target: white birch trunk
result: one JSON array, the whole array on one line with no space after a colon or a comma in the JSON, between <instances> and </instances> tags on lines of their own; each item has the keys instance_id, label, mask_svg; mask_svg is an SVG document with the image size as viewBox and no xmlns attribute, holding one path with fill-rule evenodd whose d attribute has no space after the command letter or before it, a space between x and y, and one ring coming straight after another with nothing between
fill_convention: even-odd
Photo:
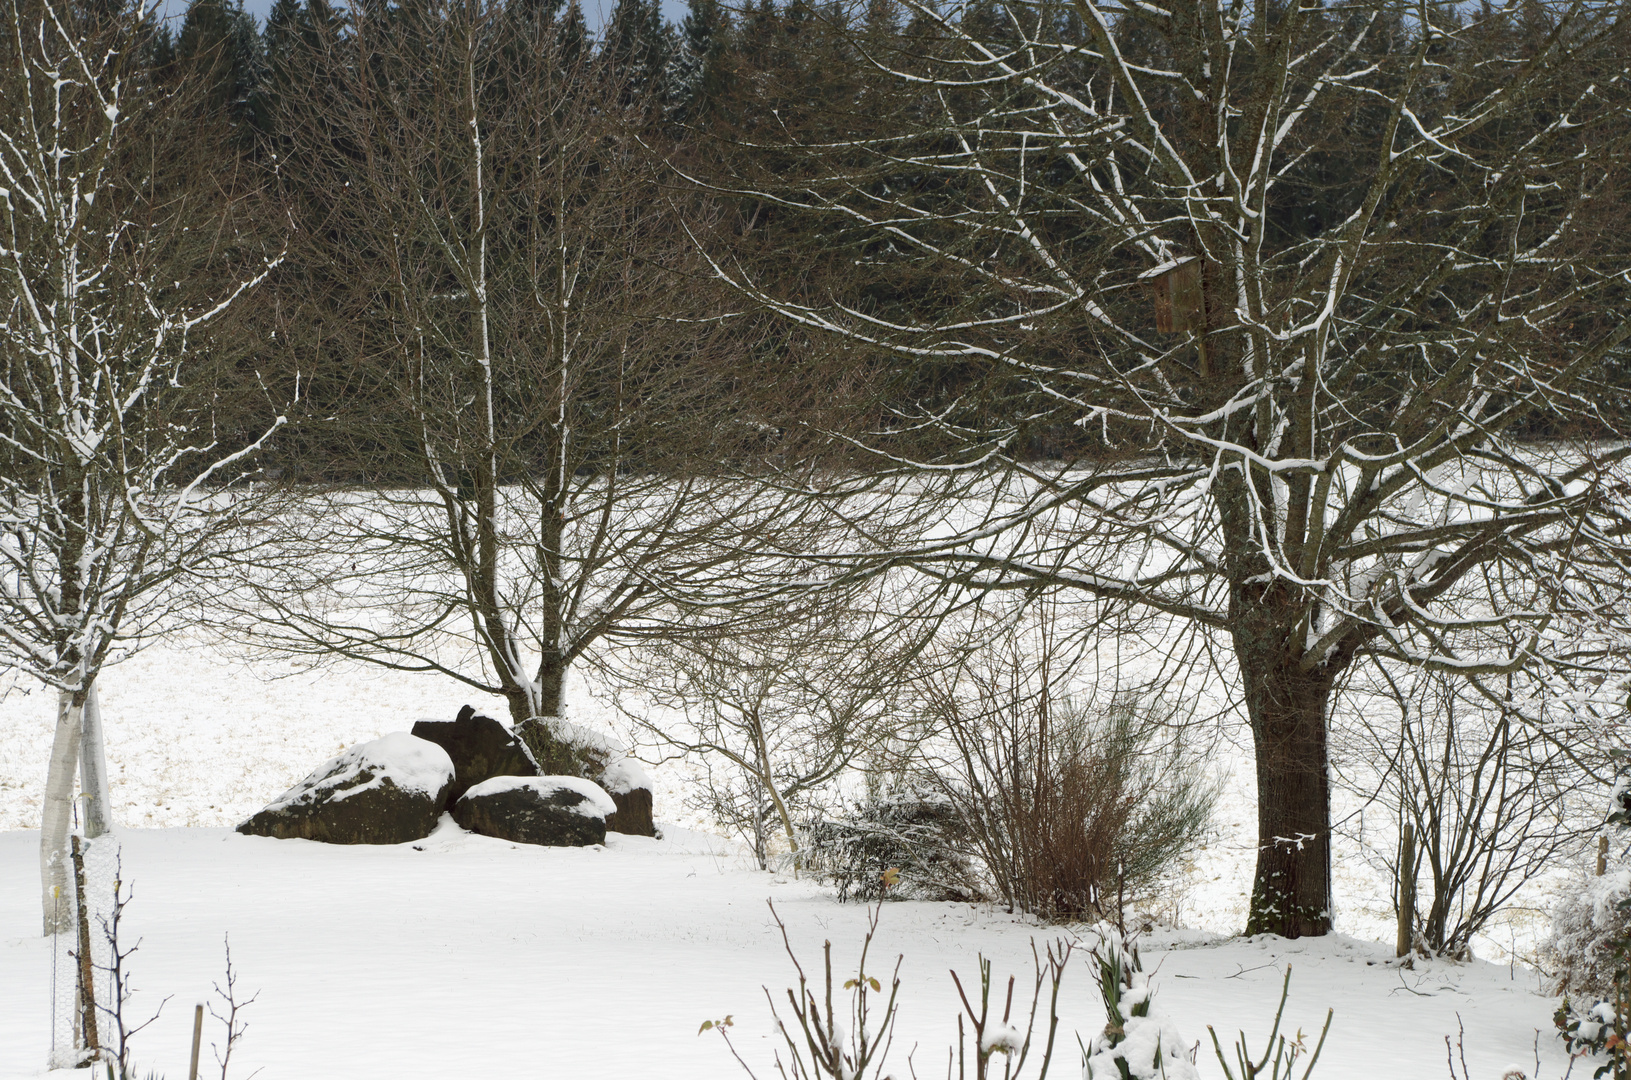
<instances>
[{"instance_id":1,"label":"white birch trunk","mask_svg":"<svg viewBox=\"0 0 1631 1080\"><path fill-rule=\"evenodd\" d=\"M105 745L98 690L93 682L82 711L80 758L80 786L84 801L84 834L87 839L95 839L112 830L111 796L105 757Z\"/></svg>"},{"instance_id":2,"label":"white birch trunk","mask_svg":"<svg viewBox=\"0 0 1631 1080\"><path fill-rule=\"evenodd\" d=\"M40 855L44 935L73 931L73 909L70 892L68 839L71 822L75 775L81 739L81 710L74 706L71 693L63 691L59 693L58 717L49 764L42 815Z\"/></svg>"}]
</instances>

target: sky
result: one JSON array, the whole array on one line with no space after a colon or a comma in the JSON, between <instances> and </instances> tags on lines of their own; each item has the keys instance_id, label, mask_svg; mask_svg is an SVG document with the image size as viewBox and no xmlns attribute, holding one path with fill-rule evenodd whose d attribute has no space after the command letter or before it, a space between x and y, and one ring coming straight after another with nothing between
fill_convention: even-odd
<instances>
[{"instance_id":1,"label":"sky","mask_svg":"<svg viewBox=\"0 0 1631 1080\"><path fill-rule=\"evenodd\" d=\"M581 0L588 25L598 29L615 5L616 0ZM262 24L273 5L274 0L244 0L244 8ZM685 0L663 0L662 7L665 18L677 25L685 14ZM179 20L187 8L187 0L160 0L160 8L166 17Z\"/></svg>"}]
</instances>

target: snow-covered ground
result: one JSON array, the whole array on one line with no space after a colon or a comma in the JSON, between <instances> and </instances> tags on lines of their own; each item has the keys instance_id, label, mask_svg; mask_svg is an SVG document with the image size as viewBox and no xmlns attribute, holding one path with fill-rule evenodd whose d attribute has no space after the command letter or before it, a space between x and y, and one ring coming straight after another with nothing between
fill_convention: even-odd
<instances>
[{"instance_id":1,"label":"snow-covered ground","mask_svg":"<svg viewBox=\"0 0 1631 1080\"><path fill-rule=\"evenodd\" d=\"M463 834L451 827L415 847L349 848L239 836L228 830L341 748L471 704L503 714L448 679L363 668L250 663L207 642L176 636L106 673L101 684L116 813L123 827L124 877L135 886L128 933L143 940L132 969L142 1005L175 994L158 1022L136 1038L138 1064L183 1077L192 1007L222 975L222 935L229 932L242 986L261 992L231 1075L294 1078L550 1076L708 1078L740 1074L718 1037L696 1034L701 1021L734 1015L737 1046L754 1062L769 1060L769 1018L761 986L780 990L792 974L763 901L774 899L807 963L828 937L845 965L859 946L867 913L817 887L764 874L684 806L690 771L678 762L654 769L663 842L614 836L604 849L536 850ZM1403 972L1388 963L1386 885L1354 838L1336 860L1339 936L1312 942L1227 939L1243 920L1254 827L1249 760L1221 761L1238 775L1219 811L1217 836L1188 862L1157 909L1190 929L1150 935L1146 966L1159 966L1156 1001L1191 1041L1203 1039L1202 1076L1221 1076L1204 1028L1266 1034L1285 963L1294 964L1289 1023L1312 1031L1332 1006L1337 1014L1317 1078L1445 1076L1445 1039L1464 1021L1470 1074L1496 1080L1510 1063L1533 1071L1536 1035L1547 1079L1566 1068L1537 975L1484 941L1480 950L1503 963L1432 964ZM37 826L50 729L49 696L18 685L0 698L0 1080L41 1075L50 1043L50 950L37 935ZM947 969L973 974L978 952L993 957L997 973L1029 973L1031 944L1059 933L984 907L900 903L885 907L873 964L905 954L897 1073L915 1043L917 1075L938 1076L955 1033L956 1000ZM1063 1023L1087 1037L1104 1022L1085 963L1066 974ZM1524 956L1542 922L1534 899L1498 927L1495 939ZM610 719L587 693L573 695L576 720L606 724ZM1058 1073L1076 1076L1074 1050Z\"/></svg>"}]
</instances>

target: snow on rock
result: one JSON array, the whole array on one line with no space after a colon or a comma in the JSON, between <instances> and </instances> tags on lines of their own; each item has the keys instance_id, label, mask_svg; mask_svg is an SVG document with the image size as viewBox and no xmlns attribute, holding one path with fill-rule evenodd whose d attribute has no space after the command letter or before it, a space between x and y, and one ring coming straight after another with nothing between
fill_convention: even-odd
<instances>
[{"instance_id":1,"label":"snow on rock","mask_svg":"<svg viewBox=\"0 0 1631 1080\"><path fill-rule=\"evenodd\" d=\"M436 743L448 753L455 766L455 781L446 794L446 809L450 811L456 803L470 788L494 776L535 776L539 773L528 753L504 725L491 717L479 714L469 705L464 705L454 721L422 720L415 723L412 730L414 735Z\"/></svg>"},{"instance_id":2,"label":"snow on rock","mask_svg":"<svg viewBox=\"0 0 1631 1080\"><path fill-rule=\"evenodd\" d=\"M573 801L572 810L580 815L605 818L615 811L616 807L612 799L599 785L579 777L561 776L521 777L517 776L497 776L472 787L466 794L479 797L528 788L546 799L562 791L574 792L581 798Z\"/></svg>"},{"instance_id":3,"label":"snow on rock","mask_svg":"<svg viewBox=\"0 0 1631 1080\"><path fill-rule=\"evenodd\" d=\"M395 732L351 748L279 798L274 806L305 796L303 786L320 779L329 779L331 786L339 788L333 798L337 800L354 796L362 791L381 786L388 780L402 791L430 794L440 793L454 769L447 753L434 744L405 732ZM361 781L355 786L342 786L354 777ZM363 772L371 774L363 780Z\"/></svg>"},{"instance_id":4,"label":"snow on rock","mask_svg":"<svg viewBox=\"0 0 1631 1080\"><path fill-rule=\"evenodd\" d=\"M618 809L610 796L594 782L570 776L517 777L499 775L474 786L454 805L453 819L469 831L514 842L550 846L585 846L604 843L607 828L606 819Z\"/></svg>"},{"instance_id":5,"label":"snow on rock","mask_svg":"<svg viewBox=\"0 0 1631 1080\"><path fill-rule=\"evenodd\" d=\"M593 781L610 794L617 804L616 811L606 821L609 830L626 834L656 836L653 813L652 780L618 741L596 730L558 717L533 717L515 726L515 735L524 745L542 773L579 776Z\"/></svg>"},{"instance_id":6,"label":"snow on rock","mask_svg":"<svg viewBox=\"0 0 1631 1080\"><path fill-rule=\"evenodd\" d=\"M626 756L626 749L613 738L591 728L557 717L539 716L517 723L514 734L527 748L542 774L599 777L612 763Z\"/></svg>"},{"instance_id":7,"label":"snow on rock","mask_svg":"<svg viewBox=\"0 0 1631 1080\"><path fill-rule=\"evenodd\" d=\"M608 764L602 774L600 785L613 795L629 793L637 789L652 790L654 783L638 761L631 757L623 757Z\"/></svg>"},{"instance_id":8,"label":"snow on rock","mask_svg":"<svg viewBox=\"0 0 1631 1080\"><path fill-rule=\"evenodd\" d=\"M237 828L241 833L286 839L299 838L342 844L395 844L423 838L434 829L446 792L454 777L454 766L446 751L436 744L399 731L353 747L317 769Z\"/></svg>"}]
</instances>

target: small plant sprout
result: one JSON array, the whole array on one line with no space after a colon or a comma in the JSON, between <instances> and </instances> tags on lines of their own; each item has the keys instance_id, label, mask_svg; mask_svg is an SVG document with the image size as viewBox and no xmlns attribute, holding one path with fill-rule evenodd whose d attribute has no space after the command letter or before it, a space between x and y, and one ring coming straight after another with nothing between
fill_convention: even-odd
<instances>
[{"instance_id":1,"label":"small plant sprout","mask_svg":"<svg viewBox=\"0 0 1631 1080\"><path fill-rule=\"evenodd\" d=\"M1307 1080L1317 1063L1335 1011L1329 1009L1318 1040L1309 1056L1305 1036L1300 1028L1293 1039L1280 1033L1285 1005L1288 997L1291 966L1287 965L1282 986L1282 993L1268 1040L1261 1055L1254 1061L1250 1052L1245 1033L1241 1032L1234 1049L1239 1072L1232 1068L1223 1051L1214 1029L1209 1024L1208 1031L1214 1044L1215 1052L1228 1080L1255 1080L1260 1076L1273 1080L1291 1080L1295 1064L1306 1055L1308 1059L1300 1080Z\"/></svg>"},{"instance_id":2,"label":"small plant sprout","mask_svg":"<svg viewBox=\"0 0 1631 1080\"><path fill-rule=\"evenodd\" d=\"M226 1028L226 1037L224 1045L212 1043L212 1050L220 1070L220 1080L227 1080L230 1060L235 1049L244 1036L248 1025L240 1014L259 997L259 991L242 1000L236 985L239 976L232 963L229 937L224 936L225 964L225 980L214 984L214 994L219 1000L219 1009L214 1001L208 1007L209 1014Z\"/></svg>"},{"instance_id":3,"label":"small plant sprout","mask_svg":"<svg viewBox=\"0 0 1631 1080\"><path fill-rule=\"evenodd\" d=\"M1170 1020L1151 1013L1152 993L1135 944L1117 928L1102 922L1094 929L1098 939L1091 952L1106 1016L1106 1024L1101 1034L1083 1047L1085 1080L1198 1080L1193 1055Z\"/></svg>"},{"instance_id":4,"label":"small plant sprout","mask_svg":"<svg viewBox=\"0 0 1631 1080\"><path fill-rule=\"evenodd\" d=\"M1048 946L1044 957L1032 942L1035 975L1029 1012L1022 1027L1015 1023L1013 1010L1016 979L1009 977L1000 1019L991 1014L992 963L982 955L978 959L980 974L979 1006L976 1010L955 970L951 974L965 1011L958 1019L959 1043L954 1061L948 1064L948 1078L954 1064L958 1080L968 1078L970 1029L972 1028L974 1080L988 1080L999 1075L1008 1080L1020 1080L1031 1057L1033 1035L1045 985L1049 1002L1046 1040L1036 1064L1036 1080L1046 1078L1051 1063L1059 1021L1058 1000L1063 973L1074 946L1062 939ZM1003 1057L1000 1074L993 1062L999 1054Z\"/></svg>"},{"instance_id":5,"label":"small plant sprout","mask_svg":"<svg viewBox=\"0 0 1631 1080\"><path fill-rule=\"evenodd\" d=\"M798 975L798 988L785 991L791 1012L785 1019L778 1009L775 997L765 988L777 1031L785 1045L776 1055L776 1073L785 1080L890 1080L883 1070L893 1039L901 958L897 960L880 1017L874 1005L875 996L883 993L884 985L866 970L867 957L878 926L880 908L870 911L868 925L855 975L843 982L842 989L851 995L844 1023L840 1021L835 1002L831 941L824 942L823 996L818 999L791 944L785 924L769 902L772 917L783 938L784 948ZM731 1019L728 1015L723 1021L705 1021L698 1031L718 1030L738 1062L751 1078L756 1075L730 1039Z\"/></svg>"},{"instance_id":6,"label":"small plant sprout","mask_svg":"<svg viewBox=\"0 0 1631 1080\"><path fill-rule=\"evenodd\" d=\"M111 999L110 1004L97 1006L109 1022L109 1035L120 1080L131 1080L134 1076L131 1058L133 1038L158 1019L165 1005L173 995L165 996L146 1020L133 1022L128 1007L135 993L130 978L130 959L139 950L141 939L126 947L121 938L121 933L125 910L133 898L133 888L122 879L122 853L116 857L112 902L108 915L98 917L108 949L107 965L97 965L110 983Z\"/></svg>"}]
</instances>

